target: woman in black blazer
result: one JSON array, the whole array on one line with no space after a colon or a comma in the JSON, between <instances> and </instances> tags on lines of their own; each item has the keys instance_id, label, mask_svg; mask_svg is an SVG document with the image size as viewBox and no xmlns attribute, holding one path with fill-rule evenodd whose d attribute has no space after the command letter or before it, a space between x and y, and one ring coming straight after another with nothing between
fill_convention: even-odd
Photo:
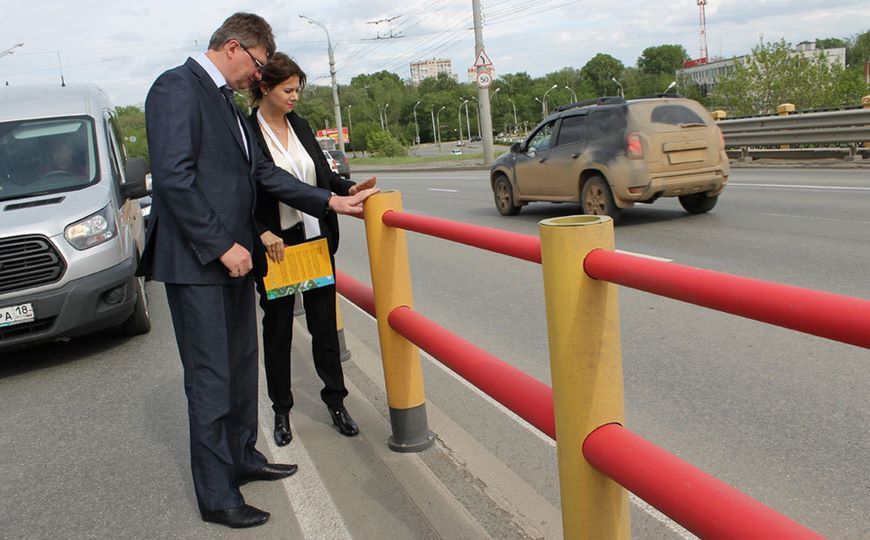
<instances>
[{"instance_id":1,"label":"woman in black blazer","mask_svg":"<svg viewBox=\"0 0 870 540\"><path fill-rule=\"evenodd\" d=\"M294 109L307 79L305 74L297 64L285 54L277 52L262 71L262 81L251 91L255 107L249 119L260 147L275 163L303 181L341 195L352 195L375 184L375 176L359 184L344 179L331 170L308 122L295 113ZM336 294L334 285L303 291L307 327L312 337L312 350L316 371L324 383L320 398L327 404L330 416L342 435L355 437L360 431L342 403L348 393L344 383L336 325ZM275 443L282 447L293 440L288 415L293 405L290 362L294 304L294 295L269 300L266 296L263 281L258 279L257 286L264 315L263 324L264 360L269 394L275 413ZM327 239L334 269L334 254L338 248L339 233L337 216L330 212L321 220L284 205L265 192L258 192L255 216L259 233L269 258L278 261L282 260L284 247L323 237Z\"/></svg>"}]
</instances>

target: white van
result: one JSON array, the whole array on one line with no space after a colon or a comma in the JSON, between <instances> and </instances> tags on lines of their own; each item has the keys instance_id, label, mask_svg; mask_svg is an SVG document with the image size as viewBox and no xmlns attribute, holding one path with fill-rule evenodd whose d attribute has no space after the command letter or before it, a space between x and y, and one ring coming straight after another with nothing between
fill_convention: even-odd
<instances>
[{"instance_id":1,"label":"white van","mask_svg":"<svg viewBox=\"0 0 870 540\"><path fill-rule=\"evenodd\" d=\"M0 87L0 352L31 343L66 339L114 326L127 335L146 333L151 327L143 279L134 276L144 235L143 220L136 198L146 196L144 159L127 159L115 112L106 94L94 85Z\"/></svg>"}]
</instances>

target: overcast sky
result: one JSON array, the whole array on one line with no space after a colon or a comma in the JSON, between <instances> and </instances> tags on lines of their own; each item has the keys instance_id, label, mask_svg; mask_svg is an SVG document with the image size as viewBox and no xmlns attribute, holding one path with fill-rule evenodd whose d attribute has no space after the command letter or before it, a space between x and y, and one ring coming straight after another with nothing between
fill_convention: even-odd
<instances>
[{"instance_id":1,"label":"overcast sky","mask_svg":"<svg viewBox=\"0 0 870 540\"><path fill-rule=\"evenodd\" d=\"M250 11L262 15L272 24L278 48L294 57L309 75L309 84L329 84L327 46L324 31L298 17L302 13L327 25L334 46L339 83L347 84L354 75L387 69L408 80L410 62L430 58L449 58L463 83L474 58L471 0L428 0L424 2L389 0L303 2L216 0L211 2L154 0L143 2L92 0L0 1L0 52L18 43L25 44L0 59L0 84L60 84L59 54L66 83L93 82L103 87L118 105L142 104L150 84L161 72L183 62L192 53L204 50L212 31L234 11ZM485 17L484 44L498 74L524 71L535 77L569 66L579 68L598 52L610 54L628 66L634 64L645 47L666 44L682 44L693 58L699 56L699 13L696 0L481 0ZM848 37L870 29L870 3L866 0L708 0L706 12L709 55L725 57L746 54L757 42L783 39L792 43L826 37ZM391 22L372 23L392 18Z\"/></svg>"}]
</instances>

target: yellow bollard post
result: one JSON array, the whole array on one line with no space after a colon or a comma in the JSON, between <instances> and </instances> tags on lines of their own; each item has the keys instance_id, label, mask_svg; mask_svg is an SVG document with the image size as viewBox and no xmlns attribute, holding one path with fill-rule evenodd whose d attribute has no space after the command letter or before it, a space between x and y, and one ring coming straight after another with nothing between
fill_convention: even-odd
<instances>
[{"instance_id":1,"label":"yellow bollard post","mask_svg":"<svg viewBox=\"0 0 870 540\"><path fill-rule=\"evenodd\" d=\"M727 112L723 110L715 110L711 112L711 115L715 121L719 121L726 118L727 116Z\"/></svg>"},{"instance_id":2,"label":"yellow bollard post","mask_svg":"<svg viewBox=\"0 0 870 540\"><path fill-rule=\"evenodd\" d=\"M795 105L790 103L785 103L777 106L777 114L780 116L787 116L795 111ZM790 144L779 145L781 149L790 149Z\"/></svg>"},{"instance_id":3,"label":"yellow bollard post","mask_svg":"<svg viewBox=\"0 0 870 540\"><path fill-rule=\"evenodd\" d=\"M614 249L613 222L608 216L569 216L544 220L539 223L557 440L557 444L564 539L623 540L630 538L630 517L627 491L588 464L583 457L581 447L587 435L605 423L624 423L623 379L617 289L615 285L587 277L582 263L590 251L597 248Z\"/></svg>"},{"instance_id":4,"label":"yellow bollard post","mask_svg":"<svg viewBox=\"0 0 870 540\"><path fill-rule=\"evenodd\" d=\"M344 333L344 327L342 313L340 307L339 295L336 292L336 319L337 333L339 342L340 358L341 363L351 359L351 353L347 348Z\"/></svg>"},{"instance_id":5,"label":"yellow bollard post","mask_svg":"<svg viewBox=\"0 0 870 540\"><path fill-rule=\"evenodd\" d=\"M387 320L389 313L398 306L406 306L413 308L412 292L405 231L383 225L382 215L389 210L402 211L401 193L397 192L382 192L369 197L364 206L364 215L379 337L392 430L388 445L395 452L416 452L424 450L434 443L434 435L429 430L425 407L425 399L419 349L392 329Z\"/></svg>"}]
</instances>

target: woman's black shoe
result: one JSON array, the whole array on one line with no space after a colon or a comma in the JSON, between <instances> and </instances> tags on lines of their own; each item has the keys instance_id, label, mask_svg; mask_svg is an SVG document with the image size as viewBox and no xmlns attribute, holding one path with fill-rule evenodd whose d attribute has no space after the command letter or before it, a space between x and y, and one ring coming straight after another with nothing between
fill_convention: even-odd
<instances>
[{"instance_id":1,"label":"woman's black shoe","mask_svg":"<svg viewBox=\"0 0 870 540\"><path fill-rule=\"evenodd\" d=\"M292 441L293 437L290 427L289 417L289 413L276 413L275 418L274 437L275 443L279 446L285 446Z\"/></svg>"},{"instance_id":2,"label":"woman's black shoe","mask_svg":"<svg viewBox=\"0 0 870 540\"><path fill-rule=\"evenodd\" d=\"M328 410L334 424L337 426L340 433L345 436L351 437L359 434L359 429L356 423L347 412L345 408L335 409L328 406Z\"/></svg>"}]
</instances>

